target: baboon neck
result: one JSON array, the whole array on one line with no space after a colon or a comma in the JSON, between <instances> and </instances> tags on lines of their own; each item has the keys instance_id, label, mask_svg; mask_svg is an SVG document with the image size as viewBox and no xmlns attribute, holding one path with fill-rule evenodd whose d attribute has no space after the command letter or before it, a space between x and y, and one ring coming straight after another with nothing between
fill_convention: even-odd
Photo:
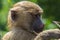
<instances>
[{"instance_id":1,"label":"baboon neck","mask_svg":"<svg viewBox=\"0 0 60 40\"><path fill-rule=\"evenodd\" d=\"M23 38L19 40L33 40L37 36L33 33L24 29L19 28L17 29L17 28L12 30L13 34L16 38ZM18 36L20 36L18 37ZM16 36L17 36L17 37Z\"/></svg>"},{"instance_id":2,"label":"baboon neck","mask_svg":"<svg viewBox=\"0 0 60 40\"><path fill-rule=\"evenodd\" d=\"M27 32L36 36L37 34L33 32L35 31L31 30L30 30L19 27L11 29L14 31L20 31Z\"/></svg>"}]
</instances>

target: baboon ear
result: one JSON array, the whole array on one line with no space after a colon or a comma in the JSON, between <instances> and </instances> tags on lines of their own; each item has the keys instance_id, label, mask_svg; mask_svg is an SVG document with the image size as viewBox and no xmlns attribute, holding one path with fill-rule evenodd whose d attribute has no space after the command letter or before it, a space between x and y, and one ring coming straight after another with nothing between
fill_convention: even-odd
<instances>
[{"instance_id":1,"label":"baboon ear","mask_svg":"<svg viewBox=\"0 0 60 40\"><path fill-rule=\"evenodd\" d=\"M14 22L17 18L17 12L13 10L11 10L11 17Z\"/></svg>"}]
</instances>

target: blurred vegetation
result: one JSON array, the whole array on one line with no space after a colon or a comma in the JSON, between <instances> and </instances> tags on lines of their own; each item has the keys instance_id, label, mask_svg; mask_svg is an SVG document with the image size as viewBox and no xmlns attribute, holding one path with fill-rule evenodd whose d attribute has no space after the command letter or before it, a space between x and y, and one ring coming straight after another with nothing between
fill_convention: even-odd
<instances>
[{"instance_id":1,"label":"blurred vegetation","mask_svg":"<svg viewBox=\"0 0 60 40\"><path fill-rule=\"evenodd\" d=\"M49 29L59 28L54 24L51 22L55 20L58 21L60 21L60 0L27 0L30 1L35 2L36 3L42 7L44 11L43 18L42 20L45 25L45 26L44 30ZM22 1L24 0L0 0L0 29L0 33L3 33L1 31L7 31L6 27L7 25L7 17L9 9L13 6L12 5L16 3L17 2ZM4 32L4 33L5 33L6 32Z\"/></svg>"}]
</instances>

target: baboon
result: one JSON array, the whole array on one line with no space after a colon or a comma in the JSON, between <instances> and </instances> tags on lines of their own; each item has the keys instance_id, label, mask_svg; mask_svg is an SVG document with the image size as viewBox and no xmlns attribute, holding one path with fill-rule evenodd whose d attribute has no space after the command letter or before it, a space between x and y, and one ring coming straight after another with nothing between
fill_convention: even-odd
<instances>
[{"instance_id":1,"label":"baboon","mask_svg":"<svg viewBox=\"0 0 60 40\"><path fill-rule=\"evenodd\" d=\"M17 3L9 10L8 19L8 26L10 29L10 30L7 34L6 33L2 39L3 40L32 40L38 35L34 33L38 33L42 31L44 27L42 22L40 18L40 17L43 12L42 8L40 7L36 4L32 2L28 1L22 1Z\"/></svg>"}]
</instances>

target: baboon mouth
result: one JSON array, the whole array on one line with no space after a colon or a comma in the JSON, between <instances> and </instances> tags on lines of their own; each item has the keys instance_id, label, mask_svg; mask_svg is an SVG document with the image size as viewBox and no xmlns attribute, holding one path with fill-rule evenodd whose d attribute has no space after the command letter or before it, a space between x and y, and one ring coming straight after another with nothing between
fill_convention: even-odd
<instances>
[{"instance_id":1,"label":"baboon mouth","mask_svg":"<svg viewBox=\"0 0 60 40\"><path fill-rule=\"evenodd\" d=\"M37 33L42 32L44 28L44 25L43 24L39 24L41 25L37 27L36 25L35 28L32 29Z\"/></svg>"}]
</instances>

